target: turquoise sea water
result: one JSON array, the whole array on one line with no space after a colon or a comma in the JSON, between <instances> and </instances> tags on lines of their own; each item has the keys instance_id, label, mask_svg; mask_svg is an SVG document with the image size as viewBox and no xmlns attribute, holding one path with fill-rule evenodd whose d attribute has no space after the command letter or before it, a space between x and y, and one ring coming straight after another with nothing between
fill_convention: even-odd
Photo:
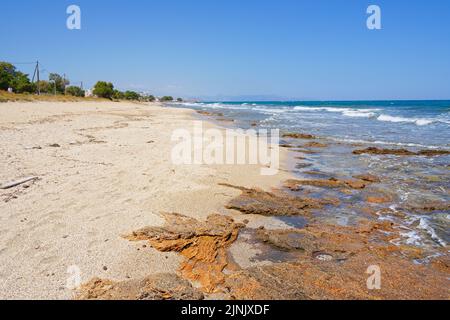
<instances>
[{"instance_id":1,"label":"turquoise sea water","mask_svg":"<svg viewBox=\"0 0 450 320\"><path fill-rule=\"evenodd\" d=\"M413 151L425 149L439 149L450 150L450 101L376 101L320 102L290 101L292 102L220 102L178 103L173 106L211 112L222 119L233 119L234 122L219 122L223 124L241 128L276 128L286 132L297 132L313 134L329 147L325 148L302 148L313 152L299 153L292 148L293 174L305 179L350 178L358 174L370 173L380 177L382 182L371 186L362 191L356 191L351 194L343 194L332 189L308 188L315 195L340 198L341 205L328 210L316 213L316 218L322 218L326 221L344 225L355 223L362 217L373 219L392 220L402 226L401 238L393 240L394 243L404 243L430 249L430 257L441 254L447 249L450 242L450 212L444 208L450 203L450 156L427 157L419 156L404 157L385 155L353 155L352 150L369 147L388 148L405 148ZM368 196L387 196L391 200L380 204L369 204L366 200ZM428 212L420 208L433 206L437 203L444 209ZM299 145L302 141L285 139L284 144ZM294 227L299 226L298 221L288 221ZM367 208L373 209L373 214L367 215Z\"/></svg>"},{"instance_id":2,"label":"turquoise sea water","mask_svg":"<svg viewBox=\"0 0 450 320\"><path fill-rule=\"evenodd\" d=\"M258 120L262 126L278 128L289 131L303 131L340 140L351 142L361 141L389 145L450 148L450 101L362 101L340 102L317 102L292 101L288 102L220 102L186 103L181 105L191 108L205 110L217 110L236 120Z\"/></svg>"}]
</instances>

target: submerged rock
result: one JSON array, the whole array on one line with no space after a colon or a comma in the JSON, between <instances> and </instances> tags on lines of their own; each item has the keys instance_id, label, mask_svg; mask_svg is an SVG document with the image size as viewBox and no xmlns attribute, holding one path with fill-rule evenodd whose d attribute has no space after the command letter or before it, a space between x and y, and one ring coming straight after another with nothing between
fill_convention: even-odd
<instances>
[{"instance_id":1,"label":"submerged rock","mask_svg":"<svg viewBox=\"0 0 450 320\"><path fill-rule=\"evenodd\" d=\"M212 114L211 112L199 110L200 111L197 111L198 114L207 116L211 116Z\"/></svg>"},{"instance_id":2,"label":"submerged rock","mask_svg":"<svg viewBox=\"0 0 450 320\"><path fill-rule=\"evenodd\" d=\"M323 143L317 142L310 142L306 144L302 147L307 147L320 148L324 148L328 147L328 145Z\"/></svg>"},{"instance_id":3,"label":"submerged rock","mask_svg":"<svg viewBox=\"0 0 450 320\"><path fill-rule=\"evenodd\" d=\"M381 204L386 203L391 201L392 200L388 197L384 196L368 196L366 200L367 202L375 204Z\"/></svg>"},{"instance_id":4,"label":"submerged rock","mask_svg":"<svg viewBox=\"0 0 450 320\"><path fill-rule=\"evenodd\" d=\"M375 183L380 183L381 181L381 179L374 175L370 174L362 174L360 175L353 176L355 177L353 178L357 179L368 182Z\"/></svg>"},{"instance_id":5,"label":"submerged rock","mask_svg":"<svg viewBox=\"0 0 450 320\"><path fill-rule=\"evenodd\" d=\"M364 189L368 183L368 181L358 180L341 180L334 178L328 179L306 180L297 180L293 179L287 180L284 184L285 187L293 191L299 191L301 186L311 186L325 188L343 188L360 189Z\"/></svg>"},{"instance_id":6,"label":"submerged rock","mask_svg":"<svg viewBox=\"0 0 450 320\"><path fill-rule=\"evenodd\" d=\"M182 279L176 274L165 273L153 275L141 280L132 280L117 282L95 278L80 287L76 296L76 300L203 300L204 296L199 290L195 288L186 280Z\"/></svg>"},{"instance_id":7,"label":"submerged rock","mask_svg":"<svg viewBox=\"0 0 450 320\"><path fill-rule=\"evenodd\" d=\"M431 201L427 203L422 205L406 205L406 206L399 208L401 209L412 212L421 213L429 213L437 211L445 211L450 212L450 203L438 201Z\"/></svg>"},{"instance_id":8,"label":"submerged rock","mask_svg":"<svg viewBox=\"0 0 450 320\"><path fill-rule=\"evenodd\" d=\"M310 134L298 133L284 133L282 136L282 138L303 139L315 139L316 137Z\"/></svg>"},{"instance_id":9,"label":"submerged rock","mask_svg":"<svg viewBox=\"0 0 450 320\"><path fill-rule=\"evenodd\" d=\"M381 149L374 147L370 147L365 149L355 150L354 149L353 154L358 155L365 154L388 155L411 156L417 155L422 156L431 156L446 155L450 154L450 151L444 150L422 150L418 152L414 152L406 149Z\"/></svg>"},{"instance_id":10,"label":"submerged rock","mask_svg":"<svg viewBox=\"0 0 450 320\"><path fill-rule=\"evenodd\" d=\"M418 152L418 155L429 156L447 155L449 155L450 153L450 151L446 150L422 150Z\"/></svg>"}]
</instances>

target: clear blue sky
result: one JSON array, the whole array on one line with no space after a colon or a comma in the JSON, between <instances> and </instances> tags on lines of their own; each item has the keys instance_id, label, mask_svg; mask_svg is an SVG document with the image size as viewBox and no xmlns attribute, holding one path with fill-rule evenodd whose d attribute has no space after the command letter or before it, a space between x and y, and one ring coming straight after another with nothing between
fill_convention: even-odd
<instances>
[{"instance_id":1,"label":"clear blue sky","mask_svg":"<svg viewBox=\"0 0 450 320\"><path fill-rule=\"evenodd\" d=\"M205 97L273 96L284 98L331 100L364 99L450 99L450 1L446 0L242 0L71 0L17 0L2 2L0 9L0 60L23 62L39 59L47 70L67 74L70 79L76 81L82 80L89 86L99 80L110 80L120 89L147 90L159 95L164 94L187 97ZM378 4L382 10L382 31L371 31L366 28L366 10L369 4ZM82 12L82 31L66 30L66 7L71 4L80 5ZM19 67L30 74L31 68L25 65Z\"/></svg>"}]
</instances>

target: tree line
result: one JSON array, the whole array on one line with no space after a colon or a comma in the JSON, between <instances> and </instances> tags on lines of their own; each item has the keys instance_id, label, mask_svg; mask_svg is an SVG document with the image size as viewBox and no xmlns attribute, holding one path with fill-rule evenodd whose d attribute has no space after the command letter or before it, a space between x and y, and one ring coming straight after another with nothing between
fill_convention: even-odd
<instances>
[{"instance_id":1,"label":"tree line","mask_svg":"<svg viewBox=\"0 0 450 320\"><path fill-rule=\"evenodd\" d=\"M28 74L18 71L14 65L8 62L4 62L0 61L0 90L10 90L15 93L35 93L59 95L68 95L78 97L85 97L86 93L80 86L71 86L69 80L56 73L50 73L47 80L41 80L34 82L31 81ZM102 81L98 81L93 88L92 94L100 98L104 98L114 100L127 100L152 102L156 100L155 96L151 95L146 95L133 91L122 91L115 89L111 82ZM159 100L163 102L170 102L175 100L172 96L162 96ZM176 100L179 102L183 101L180 97Z\"/></svg>"}]
</instances>

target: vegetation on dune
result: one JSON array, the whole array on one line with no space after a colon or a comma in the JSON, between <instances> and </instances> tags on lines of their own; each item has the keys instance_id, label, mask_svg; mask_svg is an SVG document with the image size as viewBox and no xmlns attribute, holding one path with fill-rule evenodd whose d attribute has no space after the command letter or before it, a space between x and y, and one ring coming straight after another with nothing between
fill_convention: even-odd
<instances>
[{"instance_id":1,"label":"vegetation on dune","mask_svg":"<svg viewBox=\"0 0 450 320\"><path fill-rule=\"evenodd\" d=\"M70 83L71 82L67 79L64 79L63 77L56 73L50 73L49 76L49 80L53 85L55 93L63 94L65 93L65 89Z\"/></svg>"},{"instance_id":2,"label":"vegetation on dune","mask_svg":"<svg viewBox=\"0 0 450 320\"><path fill-rule=\"evenodd\" d=\"M85 98L86 92L80 87L74 85L70 86L70 80L57 73L50 73L47 81L40 79L37 81L30 81L29 75L18 71L14 65L8 62L4 62L0 61L0 102L15 101L77 101L81 99L93 100L96 98L114 100L118 101L122 100L146 102L153 102L157 100L155 96L146 94L142 94L134 91L128 90L124 92L117 90L111 82L103 81L98 81L95 85L89 97ZM172 96L165 96L159 99L162 102L170 102L175 100ZM177 102L183 101L180 97Z\"/></svg>"},{"instance_id":3,"label":"vegetation on dune","mask_svg":"<svg viewBox=\"0 0 450 320\"><path fill-rule=\"evenodd\" d=\"M34 84L31 83L27 75L17 70L15 66L10 63L6 62L0 62L0 90L7 90L10 88L14 90L15 92L19 93L30 92L34 92L35 88Z\"/></svg>"},{"instance_id":4,"label":"vegetation on dune","mask_svg":"<svg viewBox=\"0 0 450 320\"><path fill-rule=\"evenodd\" d=\"M140 94L137 93L133 91L126 91L124 94L125 99L128 100L139 100L141 98Z\"/></svg>"},{"instance_id":5,"label":"vegetation on dune","mask_svg":"<svg viewBox=\"0 0 450 320\"><path fill-rule=\"evenodd\" d=\"M53 94L55 93L54 84L50 83L49 81L41 80L35 85L38 86L41 94Z\"/></svg>"},{"instance_id":6,"label":"vegetation on dune","mask_svg":"<svg viewBox=\"0 0 450 320\"><path fill-rule=\"evenodd\" d=\"M115 100L121 100L125 99L125 97L124 93L120 91L115 89L113 93L112 99L113 98Z\"/></svg>"},{"instance_id":7,"label":"vegetation on dune","mask_svg":"<svg viewBox=\"0 0 450 320\"><path fill-rule=\"evenodd\" d=\"M70 86L65 89L65 94L77 97L84 97L86 92L79 87L75 86Z\"/></svg>"},{"instance_id":8,"label":"vegetation on dune","mask_svg":"<svg viewBox=\"0 0 450 320\"><path fill-rule=\"evenodd\" d=\"M63 102L89 101L101 101L104 99L93 97L79 97L68 95L53 95L41 94L41 95L26 93L8 93L10 92L0 90L0 102L16 102L23 101L27 102L38 101Z\"/></svg>"},{"instance_id":9,"label":"vegetation on dune","mask_svg":"<svg viewBox=\"0 0 450 320\"><path fill-rule=\"evenodd\" d=\"M112 99L114 92L114 87L112 83L103 81L98 81L95 85L94 87L93 94L99 97L108 99Z\"/></svg>"}]
</instances>

